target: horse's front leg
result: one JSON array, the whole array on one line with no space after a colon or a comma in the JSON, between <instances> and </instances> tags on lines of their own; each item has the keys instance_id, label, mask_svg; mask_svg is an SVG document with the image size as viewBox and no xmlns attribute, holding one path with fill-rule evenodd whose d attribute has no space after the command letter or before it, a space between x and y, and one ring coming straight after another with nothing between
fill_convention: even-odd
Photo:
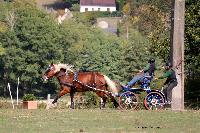
<instances>
[{"instance_id":1,"label":"horse's front leg","mask_svg":"<svg viewBox=\"0 0 200 133\"><path fill-rule=\"evenodd\" d=\"M119 107L119 105L114 96L111 95L110 97L112 102L113 102L114 107L117 108Z\"/></svg>"},{"instance_id":2,"label":"horse's front leg","mask_svg":"<svg viewBox=\"0 0 200 133\"><path fill-rule=\"evenodd\" d=\"M52 103L52 104L56 103L59 98L66 94L70 92L71 91L67 88L63 88L65 89L62 89L58 95L57 94Z\"/></svg>"},{"instance_id":3,"label":"horse's front leg","mask_svg":"<svg viewBox=\"0 0 200 133\"><path fill-rule=\"evenodd\" d=\"M60 95L56 95L56 96L53 101L52 104L56 103L57 101L61 96Z\"/></svg>"},{"instance_id":4,"label":"horse's front leg","mask_svg":"<svg viewBox=\"0 0 200 133\"><path fill-rule=\"evenodd\" d=\"M70 92L71 103L70 108L73 109L74 109L74 96L75 92L73 87Z\"/></svg>"}]
</instances>

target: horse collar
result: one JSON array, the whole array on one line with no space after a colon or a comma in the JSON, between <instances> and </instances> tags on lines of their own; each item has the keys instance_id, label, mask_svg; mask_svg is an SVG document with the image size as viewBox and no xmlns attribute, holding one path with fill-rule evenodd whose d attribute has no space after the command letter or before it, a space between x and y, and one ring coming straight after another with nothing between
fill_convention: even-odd
<instances>
[{"instance_id":1,"label":"horse collar","mask_svg":"<svg viewBox=\"0 0 200 133\"><path fill-rule=\"evenodd\" d=\"M74 75L74 81L78 81L78 72L75 72Z\"/></svg>"}]
</instances>

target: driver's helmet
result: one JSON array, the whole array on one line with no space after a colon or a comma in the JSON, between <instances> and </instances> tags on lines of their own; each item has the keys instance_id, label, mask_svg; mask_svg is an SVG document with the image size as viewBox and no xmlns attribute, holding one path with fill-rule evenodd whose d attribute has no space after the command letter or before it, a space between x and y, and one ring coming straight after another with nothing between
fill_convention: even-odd
<instances>
[{"instance_id":1,"label":"driver's helmet","mask_svg":"<svg viewBox=\"0 0 200 133\"><path fill-rule=\"evenodd\" d=\"M155 59L154 58L150 58L148 62L150 63L154 63L155 61Z\"/></svg>"},{"instance_id":2,"label":"driver's helmet","mask_svg":"<svg viewBox=\"0 0 200 133\"><path fill-rule=\"evenodd\" d=\"M172 63L168 62L167 62L165 66L168 67L172 67Z\"/></svg>"},{"instance_id":3,"label":"driver's helmet","mask_svg":"<svg viewBox=\"0 0 200 133\"><path fill-rule=\"evenodd\" d=\"M168 62L165 64L165 69L168 70L172 67L172 63Z\"/></svg>"}]
</instances>

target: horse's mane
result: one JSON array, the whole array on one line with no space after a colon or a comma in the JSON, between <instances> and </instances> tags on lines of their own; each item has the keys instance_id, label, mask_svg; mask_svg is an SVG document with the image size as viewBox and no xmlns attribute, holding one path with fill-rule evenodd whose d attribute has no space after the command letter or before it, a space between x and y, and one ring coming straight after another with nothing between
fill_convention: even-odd
<instances>
[{"instance_id":1,"label":"horse's mane","mask_svg":"<svg viewBox=\"0 0 200 133\"><path fill-rule=\"evenodd\" d=\"M60 63L58 64L54 64L56 71L60 71L61 69L65 69L67 73L68 72L74 72L73 67L75 66L68 64L64 64Z\"/></svg>"}]
</instances>

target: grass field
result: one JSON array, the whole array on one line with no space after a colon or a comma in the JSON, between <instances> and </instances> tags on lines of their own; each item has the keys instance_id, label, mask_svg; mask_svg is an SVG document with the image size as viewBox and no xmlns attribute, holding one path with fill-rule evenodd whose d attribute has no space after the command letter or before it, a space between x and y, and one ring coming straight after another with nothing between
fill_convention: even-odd
<instances>
[{"instance_id":1,"label":"grass field","mask_svg":"<svg viewBox=\"0 0 200 133\"><path fill-rule=\"evenodd\" d=\"M64 109L60 110L56 109L44 110L32 110L18 109L14 110L8 109L0 110L0 133L67 133L71 132L75 133L79 132L98 133L124 133L128 132L135 133L133 132L147 133L151 132L156 133L158 132L163 133L200 133L200 111L186 111L182 112L162 111L148 111L144 110L136 111L127 111L108 109L103 110L95 109L84 109L74 110Z\"/></svg>"}]
</instances>

